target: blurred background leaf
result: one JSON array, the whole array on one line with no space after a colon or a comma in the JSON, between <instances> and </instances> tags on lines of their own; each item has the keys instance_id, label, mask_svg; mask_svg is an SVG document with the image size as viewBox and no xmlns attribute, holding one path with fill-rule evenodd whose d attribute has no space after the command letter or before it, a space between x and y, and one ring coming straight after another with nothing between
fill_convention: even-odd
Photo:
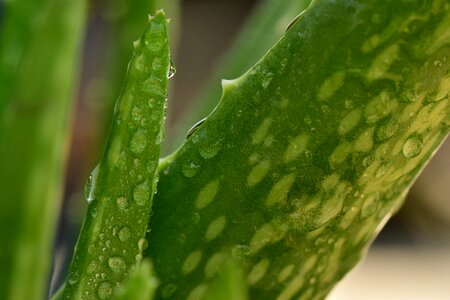
<instances>
[{"instance_id":1,"label":"blurred background leaf","mask_svg":"<svg viewBox=\"0 0 450 300\"><path fill-rule=\"evenodd\" d=\"M1 60L0 125L0 197L1 201L0 218L1 260L0 299L42 299L46 292L52 258L53 240L56 228L64 179L64 174L74 91L77 82L79 49L83 34L86 7L84 1L44 0L40 1L13 1L4 4L0 53Z\"/></svg>"}]
</instances>

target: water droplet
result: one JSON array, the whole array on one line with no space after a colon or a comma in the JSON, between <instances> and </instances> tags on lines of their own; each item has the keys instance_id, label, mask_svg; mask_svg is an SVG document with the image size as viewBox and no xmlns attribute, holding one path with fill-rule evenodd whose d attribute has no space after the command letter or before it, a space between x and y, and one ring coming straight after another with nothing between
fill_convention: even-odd
<instances>
[{"instance_id":1,"label":"water droplet","mask_svg":"<svg viewBox=\"0 0 450 300\"><path fill-rule=\"evenodd\" d=\"M126 265L125 260L121 257L118 256L114 257L110 257L108 260L108 265L113 272L117 273L121 273L125 271L126 269Z\"/></svg>"},{"instance_id":2,"label":"water droplet","mask_svg":"<svg viewBox=\"0 0 450 300\"><path fill-rule=\"evenodd\" d=\"M182 166L182 172L185 177L190 178L196 175L200 169L200 165L197 165L193 162L185 162Z\"/></svg>"},{"instance_id":3,"label":"water droplet","mask_svg":"<svg viewBox=\"0 0 450 300\"><path fill-rule=\"evenodd\" d=\"M287 26L285 30L285 33L291 29L292 27L298 20L303 13L301 13L295 17Z\"/></svg>"},{"instance_id":4,"label":"water droplet","mask_svg":"<svg viewBox=\"0 0 450 300\"><path fill-rule=\"evenodd\" d=\"M145 250L148 246L148 242L145 238L141 238L140 240L139 238L138 245L138 249L141 251Z\"/></svg>"},{"instance_id":5,"label":"water droplet","mask_svg":"<svg viewBox=\"0 0 450 300\"><path fill-rule=\"evenodd\" d=\"M118 199L117 197L116 203L119 208L119 209L124 210L126 210L128 207L129 206L128 201L125 197L119 197Z\"/></svg>"},{"instance_id":6,"label":"water droplet","mask_svg":"<svg viewBox=\"0 0 450 300\"><path fill-rule=\"evenodd\" d=\"M221 148L221 144L220 141L215 143L205 145L199 148L199 153L203 159L210 159L216 156L219 152Z\"/></svg>"},{"instance_id":7,"label":"water droplet","mask_svg":"<svg viewBox=\"0 0 450 300\"><path fill-rule=\"evenodd\" d=\"M72 285L78 282L80 278L80 276L78 272L79 271L74 271L76 272L71 272L68 277L68 282L71 286Z\"/></svg>"},{"instance_id":8,"label":"water droplet","mask_svg":"<svg viewBox=\"0 0 450 300\"><path fill-rule=\"evenodd\" d=\"M97 294L98 298L104 300L104 299L108 299L110 298L112 294L112 290L111 285L109 282L103 282L101 283L100 283L97 289Z\"/></svg>"},{"instance_id":9,"label":"water droplet","mask_svg":"<svg viewBox=\"0 0 450 300\"><path fill-rule=\"evenodd\" d=\"M146 141L147 131L145 130L138 130L133 136L131 139L130 145L130 149L133 153L137 154L143 152L146 146Z\"/></svg>"},{"instance_id":10,"label":"water droplet","mask_svg":"<svg viewBox=\"0 0 450 300\"><path fill-rule=\"evenodd\" d=\"M135 106L132 110L132 111L131 115L133 120L137 122L139 122L141 120L142 116L142 110L140 108L136 107Z\"/></svg>"},{"instance_id":11,"label":"water droplet","mask_svg":"<svg viewBox=\"0 0 450 300\"><path fill-rule=\"evenodd\" d=\"M402 150L403 154L406 158L411 158L415 157L420 154L421 151L423 147L423 142L422 138L418 133L411 135L406 141L403 146Z\"/></svg>"},{"instance_id":12,"label":"water droplet","mask_svg":"<svg viewBox=\"0 0 450 300\"><path fill-rule=\"evenodd\" d=\"M265 75L263 79L262 77L262 85L264 89L268 87L272 80L274 76L272 72L271 74L270 72L266 74Z\"/></svg>"},{"instance_id":13,"label":"water droplet","mask_svg":"<svg viewBox=\"0 0 450 300\"><path fill-rule=\"evenodd\" d=\"M88 274L92 274L96 272L98 266L97 265L95 261L93 259L93 262L92 260L88 266L87 270Z\"/></svg>"},{"instance_id":14,"label":"water droplet","mask_svg":"<svg viewBox=\"0 0 450 300\"><path fill-rule=\"evenodd\" d=\"M170 63L170 64L168 76L169 79L173 77L174 76L176 72L176 68L174 63L173 62L171 58Z\"/></svg>"},{"instance_id":15,"label":"water droplet","mask_svg":"<svg viewBox=\"0 0 450 300\"><path fill-rule=\"evenodd\" d=\"M130 229L127 227L125 227L121 229L118 234L119 238L120 241L124 242L128 240L130 238L131 234Z\"/></svg>"},{"instance_id":16,"label":"water droplet","mask_svg":"<svg viewBox=\"0 0 450 300\"><path fill-rule=\"evenodd\" d=\"M442 65L442 62L439 60L435 60L434 62L434 66L439 67L443 66Z\"/></svg>"},{"instance_id":17,"label":"water droplet","mask_svg":"<svg viewBox=\"0 0 450 300\"><path fill-rule=\"evenodd\" d=\"M387 140L391 138L397 132L398 128L398 122L393 118L390 119L385 121L380 124L376 130L376 137L377 141L382 142Z\"/></svg>"},{"instance_id":18,"label":"water droplet","mask_svg":"<svg viewBox=\"0 0 450 300\"><path fill-rule=\"evenodd\" d=\"M147 204L150 198L150 193L148 181L146 181L141 184L140 184L134 189L133 194L133 198L136 203L140 206L143 206Z\"/></svg>"},{"instance_id":19,"label":"water droplet","mask_svg":"<svg viewBox=\"0 0 450 300\"><path fill-rule=\"evenodd\" d=\"M97 214L97 209L96 207L92 207L89 209L90 211L91 216L95 218Z\"/></svg>"},{"instance_id":20,"label":"water droplet","mask_svg":"<svg viewBox=\"0 0 450 300\"><path fill-rule=\"evenodd\" d=\"M206 118L203 119L194 124L189 130L187 134L186 139L189 139L199 127L203 124L206 119Z\"/></svg>"},{"instance_id":21,"label":"water droplet","mask_svg":"<svg viewBox=\"0 0 450 300\"><path fill-rule=\"evenodd\" d=\"M97 176L98 176L99 165L97 165L91 173L89 177L85 186L84 193L85 199L86 199L88 203L90 203L94 200L95 194Z\"/></svg>"}]
</instances>

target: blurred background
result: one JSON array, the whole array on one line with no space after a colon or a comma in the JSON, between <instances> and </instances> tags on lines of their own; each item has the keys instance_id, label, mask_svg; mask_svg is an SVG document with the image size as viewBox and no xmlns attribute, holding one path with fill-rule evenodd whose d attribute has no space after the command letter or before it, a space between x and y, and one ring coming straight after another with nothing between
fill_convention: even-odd
<instances>
[{"instance_id":1,"label":"blurred background","mask_svg":"<svg viewBox=\"0 0 450 300\"><path fill-rule=\"evenodd\" d=\"M375 242L365 261L342 282L328 299L334 300L367 299L450 299L450 142L448 139L413 187L403 208L387 225ZM88 23L82 51L82 63L81 74L77 90L76 113L73 117L73 131L70 147L63 203L57 236L54 272L52 287L58 287L70 260L72 252L87 206L83 193L84 183L100 157L108 129L109 119L112 115L113 101L120 91L120 87L132 49L132 41L138 38L146 21L147 9L136 9L132 18L139 20L129 26L124 24L129 8L124 0L109 1L92 0L89 5ZM166 135L168 139L166 153L177 147L180 141L174 136L189 129L193 122L181 121L181 128L177 127L185 111L195 108L203 87L208 83L220 88L220 80L210 83L216 68L236 39L240 30L254 11L258 9L259 0L181 0L181 10L168 12L169 16L173 15L172 30L172 58L178 71L171 80ZM291 19L280 20L280 36ZM121 59L114 59L120 49ZM247 62L252 66L256 61Z\"/></svg>"}]
</instances>

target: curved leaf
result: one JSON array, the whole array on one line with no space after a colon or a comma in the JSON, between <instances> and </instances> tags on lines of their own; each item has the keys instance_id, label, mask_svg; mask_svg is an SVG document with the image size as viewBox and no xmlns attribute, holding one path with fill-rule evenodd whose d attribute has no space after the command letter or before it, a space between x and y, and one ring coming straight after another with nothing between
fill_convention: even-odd
<instances>
[{"instance_id":1,"label":"curved leaf","mask_svg":"<svg viewBox=\"0 0 450 300\"><path fill-rule=\"evenodd\" d=\"M168 141L165 148L178 146L186 137L186 130L196 122L209 114L217 104L222 92L220 84L220 78L235 78L244 72L258 61L283 34L290 21L297 15L307 7L311 0L265 0L260 2L245 24L236 40L221 60L221 62L196 99L191 107L180 120L177 121L175 131L172 137L168 136Z\"/></svg>"},{"instance_id":2,"label":"curved leaf","mask_svg":"<svg viewBox=\"0 0 450 300\"><path fill-rule=\"evenodd\" d=\"M128 271L136 262L142 259L142 251L146 246L145 234L157 180L156 171L160 153L160 147L163 137L163 126L170 61L167 34L167 21L163 12L159 11L154 17L150 17L148 25L142 37L134 43L134 53L124 85L116 106L114 120L104 154L97 168L93 171L86 188L86 197L90 204L77 245L63 295L64 299L91 299L95 297L102 299L108 299L112 297L115 287L122 282Z\"/></svg>"},{"instance_id":3,"label":"curved leaf","mask_svg":"<svg viewBox=\"0 0 450 300\"><path fill-rule=\"evenodd\" d=\"M256 65L238 79L224 83L224 92L220 104L207 120L192 133L184 145L160 165L160 180L153 210L147 255L153 260L161 285L157 298L194 299L196 288L211 284L211 274L206 271L214 261L216 252L227 251L243 263L249 275L250 297L256 299L322 299L342 276L356 264L387 219L398 209L413 181L449 132L450 126L450 8L447 1L436 0L410 1L316 0L287 32L284 38Z\"/></svg>"}]
</instances>

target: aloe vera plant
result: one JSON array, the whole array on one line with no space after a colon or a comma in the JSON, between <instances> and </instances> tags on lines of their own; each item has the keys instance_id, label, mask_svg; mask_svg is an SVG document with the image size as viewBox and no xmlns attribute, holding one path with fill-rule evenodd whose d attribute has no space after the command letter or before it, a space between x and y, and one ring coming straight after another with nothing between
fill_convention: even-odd
<instances>
[{"instance_id":1,"label":"aloe vera plant","mask_svg":"<svg viewBox=\"0 0 450 300\"><path fill-rule=\"evenodd\" d=\"M376 234L401 204L411 183L449 131L448 31L450 19L448 3L441 1L404 2L400 1L315 1L286 33L285 37L257 64L238 79L224 82L224 93L218 107L177 152L160 165L160 180L150 223L148 256L153 259L161 281L160 297L174 299L198 299L198 289L206 290L214 263L218 262L217 251L226 249L247 267L251 298L259 299L323 298L340 278L359 260Z\"/></svg>"},{"instance_id":2,"label":"aloe vera plant","mask_svg":"<svg viewBox=\"0 0 450 300\"><path fill-rule=\"evenodd\" d=\"M172 74L167 30L168 22L162 10L151 17L141 38L134 43L134 52L122 90L116 103L112 126L103 156L91 175L85 191L89 206L65 285L55 299L324 299L336 283L359 261L378 232L401 205L410 186L450 131L450 4L444 0L401 1L375 0L316 0L289 25L279 41L252 67L236 79L222 81L223 93L218 105L207 119L190 131L183 145L170 155L160 160L160 148L163 141L168 79ZM301 11L308 1L299 0L282 2L268 1L266 6L279 8L275 16L293 16ZM41 271L41 279L32 278L38 300L41 296L45 278ZM7 299L31 299L18 288L12 288L17 294L5 294ZM254 24L272 24L264 19L273 12L262 9ZM208 105L217 101L215 88L207 88ZM253 52L236 51L228 59L241 55L251 61ZM257 36L254 46L275 38L274 29L268 38ZM17 287L20 281L18 277L10 282ZM23 202L30 211L35 207Z\"/></svg>"}]
</instances>

